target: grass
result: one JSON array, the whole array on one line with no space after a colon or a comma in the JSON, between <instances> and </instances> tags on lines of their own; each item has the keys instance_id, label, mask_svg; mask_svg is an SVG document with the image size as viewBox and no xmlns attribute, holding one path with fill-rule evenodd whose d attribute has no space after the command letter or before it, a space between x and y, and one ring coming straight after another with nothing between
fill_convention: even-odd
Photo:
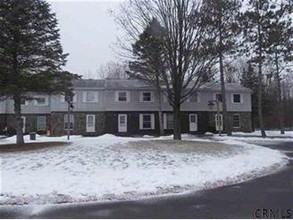
<instances>
[{"instance_id":1,"label":"grass","mask_svg":"<svg viewBox=\"0 0 293 220\"><path fill-rule=\"evenodd\" d=\"M41 143L43 142L40 142L36 143L27 143L20 145L14 144L0 145L0 153L5 153L18 152L31 151L48 148L59 147L64 147L69 145L69 143L61 142L49 142Z\"/></svg>"},{"instance_id":2,"label":"grass","mask_svg":"<svg viewBox=\"0 0 293 220\"><path fill-rule=\"evenodd\" d=\"M123 146L127 149L137 151L147 151L151 150L156 151L163 151L175 153L198 153L215 155L218 154L225 152L233 154L233 153L237 153L238 150L239 152L239 146L237 149L232 145L227 145L219 143L209 142L184 141L164 140L153 140L149 141L143 141L131 142L126 145L128 146Z\"/></svg>"}]
</instances>

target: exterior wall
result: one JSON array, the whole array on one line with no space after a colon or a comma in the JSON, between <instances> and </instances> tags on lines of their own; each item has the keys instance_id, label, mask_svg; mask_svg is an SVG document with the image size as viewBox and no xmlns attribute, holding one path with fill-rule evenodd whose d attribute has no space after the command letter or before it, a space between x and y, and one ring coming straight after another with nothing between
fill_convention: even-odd
<instances>
[{"instance_id":1,"label":"exterior wall","mask_svg":"<svg viewBox=\"0 0 293 220\"><path fill-rule=\"evenodd\" d=\"M100 135L105 133L105 114L101 112L73 112L74 118L74 128L75 129L71 130L71 134L76 135L84 135L89 136L96 135ZM51 115L51 135L56 136L60 136L65 135L67 134L67 130L65 130L64 125L64 116L67 115L67 112L53 112ZM86 115L95 115L95 130L97 131L93 132L87 133L86 128Z\"/></svg>"},{"instance_id":2,"label":"exterior wall","mask_svg":"<svg viewBox=\"0 0 293 220\"><path fill-rule=\"evenodd\" d=\"M22 114L23 117L25 117L25 134L29 133L30 132L41 132L37 130L37 120L38 116L46 116L46 126L48 130L49 128L51 115L47 114ZM6 125L8 130L8 131L10 134L14 134L15 132L15 119L13 114L8 114L10 115L6 115L6 118L2 116L2 117L0 116L0 128L1 130L2 132ZM44 131L46 130L42 131L42 132L46 132ZM2 130L1 127L2 127L3 127ZM2 123L1 122L3 122L3 125ZM1 125L2 124L2 126Z\"/></svg>"},{"instance_id":3,"label":"exterior wall","mask_svg":"<svg viewBox=\"0 0 293 220\"><path fill-rule=\"evenodd\" d=\"M158 112L145 112L141 111L137 112L126 112L121 111L121 112L105 112L106 118L106 125L105 129L106 133L109 133L123 135L159 135L159 119ZM182 133L205 133L208 128L208 112L182 112L181 117L181 125ZM139 130L139 114L155 114L155 129L151 130ZM127 132L123 133L118 133L118 114L127 114ZM189 123L189 114L197 114L198 118L198 131L194 132L190 132ZM164 129L166 134L172 134L173 130ZM173 113L171 112L162 112L165 113Z\"/></svg>"},{"instance_id":4,"label":"exterior wall","mask_svg":"<svg viewBox=\"0 0 293 220\"><path fill-rule=\"evenodd\" d=\"M249 112L229 112L228 114L230 122L231 122L232 125L232 117L234 114L239 115L240 115L240 128L232 128L232 131L235 132L241 131L242 132L252 132L252 128L251 113ZM206 130L210 132L214 132L216 131L215 126L215 119L216 113L209 113L209 123L208 130Z\"/></svg>"},{"instance_id":5,"label":"exterior wall","mask_svg":"<svg viewBox=\"0 0 293 220\"><path fill-rule=\"evenodd\" d=\"M104 111L141 111L142 109L146 111L151 111L158 110L158 106L159 100L158 94L153 90L122 90L116 89L118 90L108 90L104 91L105 96L104 103L105 107ZM201 91L198 92L199 102L191 102L187 101L182 104L181 110L186 112L195 111L206 111L208 112L212 111L216 111L216 106L211 110L208 105L210 100L215 100L215 94L220 93L221 92L211 92ZM232 103L232 95L234 92L228 92L226 96L227 104L227 110L232 111L251 112L251 93L241 93L243 102L241 103ZM130 102L115 102L115 91L130 91ZM139 102L139 95L140 91L153 91L155 98L153 102ZM171 107L166 99L162 96L162 107L163 111L172 111L172 107ZM220 103L220 110L222 110L222 106ZM240 93L235 92L235 95Z\"/></svg>"},{"instance_id":6,"label":"exterior wall","mask_svg":"<svg viewBox=\"0 0 293 220\"><path fill-rule=\"evenodd\" d=\"M79 112L103 112L105 107L105 99L108 99L107 95L105 95L105 91L104 90L92 89L86 89L80 90L82 89L77 89L74 91L76 94L76 102L73 103L74 109L74 111ZM51 97L51 111L54 112L62 112L67 111L68 106L66 102L61 102L61 95L56 95ZM87 102L83 102L83 92L85 92L86 91L97 91L98 93L98 102L91 103Z\"/></svg>"},{"instance_id":7,"label":"exterior wall","mask_svg":"<svg viewBox=\"0 0 293 220\"><path fill-rule=\"evenodd\" d=\"M119 112L107 112L105 113L106 117L106 125L105 129L106 133L116 134L125 135L155 135L159 134L159 122L158 113L153 111L127 112L121 111ZM155 129L153 130L140 130L139 127L139 115L142 114L155 114ZM125 133L119 133L118 130L118 115L120 114L126 114L127 116L127 132Z\"/></svg>"},{"instance_id":8,"label":"exterior wall","mask_svg":"<svg viewBox=\"0 0 293 220\"><path fill-rule=\"evenodd\" d=\"M0 135L3 135L4 134L4 130L6 126L6 117L8 117L4 114L0 114Z\"/></svg>"}]
</instances>

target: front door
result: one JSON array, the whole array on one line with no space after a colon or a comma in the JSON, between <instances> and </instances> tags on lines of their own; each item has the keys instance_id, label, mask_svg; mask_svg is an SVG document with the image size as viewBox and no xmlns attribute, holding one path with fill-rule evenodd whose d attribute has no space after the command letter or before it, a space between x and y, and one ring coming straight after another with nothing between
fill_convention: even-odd
<instances>
[{"instance_id":1,"label":"front door","mask_svg":"<svg viewBox=\"0 0 293 220\"><path fill-rule=\"evenodd\" d=\"M215 118L216 131L223 131L223 115L219 114L221 115L217 115L216 113Z\"/></svg>"},{"instance_id":2,"label":"front door","mask_svg":"<svg viewBox=\"0 0 293 220\"><path fill-rule=\"evenodd\" d=\"M189 127L190 132L193 132L198 131L198 121L197 114L190 114L189 117L189 125L190 129Z\"/></svg>"},{"instance_id":3,"label":"front door","mask_svg":"<svg viewBox=\"0 0 293 220\"><path fill-rule=\"evenodd\" d=\"M22 123L22 130L24 134L26 131L26 117L24 116L21 117Z\"/></svg>"},{"instance_id":4,"label":"front door","mask_svg":"<svg viewBox=\"0 0 293 220\"><path fill-rule=\"evenodd\" d=\"M118 117L118 131L119 133L123 133L127 132L127 115L125 114L119 114Z\"/></svg>"},{"instance_id":5,"label":"front door","mask_svg":"<svg viewBox=\"0 0 293 220\"><path fill-rule=\"evenodd\" d=\"M86 118L86 132L91 133L91 132L95 132L95 115L87 115Z\"/></svg>"}]
</instances>

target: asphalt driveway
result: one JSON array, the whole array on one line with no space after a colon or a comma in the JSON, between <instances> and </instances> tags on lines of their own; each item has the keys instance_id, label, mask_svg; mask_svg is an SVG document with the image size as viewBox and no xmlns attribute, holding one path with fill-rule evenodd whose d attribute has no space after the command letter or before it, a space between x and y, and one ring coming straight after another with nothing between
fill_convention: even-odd
<instances>
[{"instance_id":1,"label":"asphalt driveway","mask_svg":"<svg viewBox=\"0 0 293 220\"><path fill-rule=\"evenodd\" d=\"M280 172L272 175L252 180L252 181L211 190L199 193L190 194L185 196L177 196L137 201L105 203L96 203L81 205L65 205L53 206L49 208L37 207L12 207L8 208L0 207L0 217L3 218L293 218L293 142L285 142L277 144L271 145L266 144L265 146L283 151L292 158L288 167Z\"/></svg>"}]
</instances>

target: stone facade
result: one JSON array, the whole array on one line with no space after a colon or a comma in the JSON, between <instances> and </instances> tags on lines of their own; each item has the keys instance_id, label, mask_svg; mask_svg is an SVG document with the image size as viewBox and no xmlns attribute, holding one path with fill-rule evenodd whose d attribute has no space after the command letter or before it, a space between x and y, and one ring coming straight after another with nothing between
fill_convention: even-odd
<instances>
[{"instance_id":1,"label":"stone facade","mask_svg":"<svg viewBox=\"0 0 293 220\"><path fill-rule=\"evenodd\" d=\"M72 131L71 129L71 134L76 135L82 135L89 136L100 135L105 133L105 114L101 112L86 112L88 113L80 112L73 112L72 114L74 117L74 127ZM67 131L64 126L64 119L67 115L67 112L55 112L51 114L51 135L55 136L59 136L66 135ZM95 132L87 132L86 129L86 116L88 115L95 115Z\"/></svg>"},{"instance_id":2,"label":"stone facade","mask_svg":"<svg viewBox=\"0 0 293 220\"><path fill-rule=\"evenodd\" d=\"M31 132L46 133L47 130L49 130L50 120L51 116L47 114L42 114L38 115L34 114L23 114L22 117L25 117L25 124L24 133L27 134ZM8 115L6 115L0 116L1 127L0 125L1 131L3 134L3 128L7 127L9 134L15 134L15 120L14 115L10 114ZM37 128L37 124L38 116L45 116L46 118L46 128L42 130L38 130Z\"/></svg>"}]
</instances>

